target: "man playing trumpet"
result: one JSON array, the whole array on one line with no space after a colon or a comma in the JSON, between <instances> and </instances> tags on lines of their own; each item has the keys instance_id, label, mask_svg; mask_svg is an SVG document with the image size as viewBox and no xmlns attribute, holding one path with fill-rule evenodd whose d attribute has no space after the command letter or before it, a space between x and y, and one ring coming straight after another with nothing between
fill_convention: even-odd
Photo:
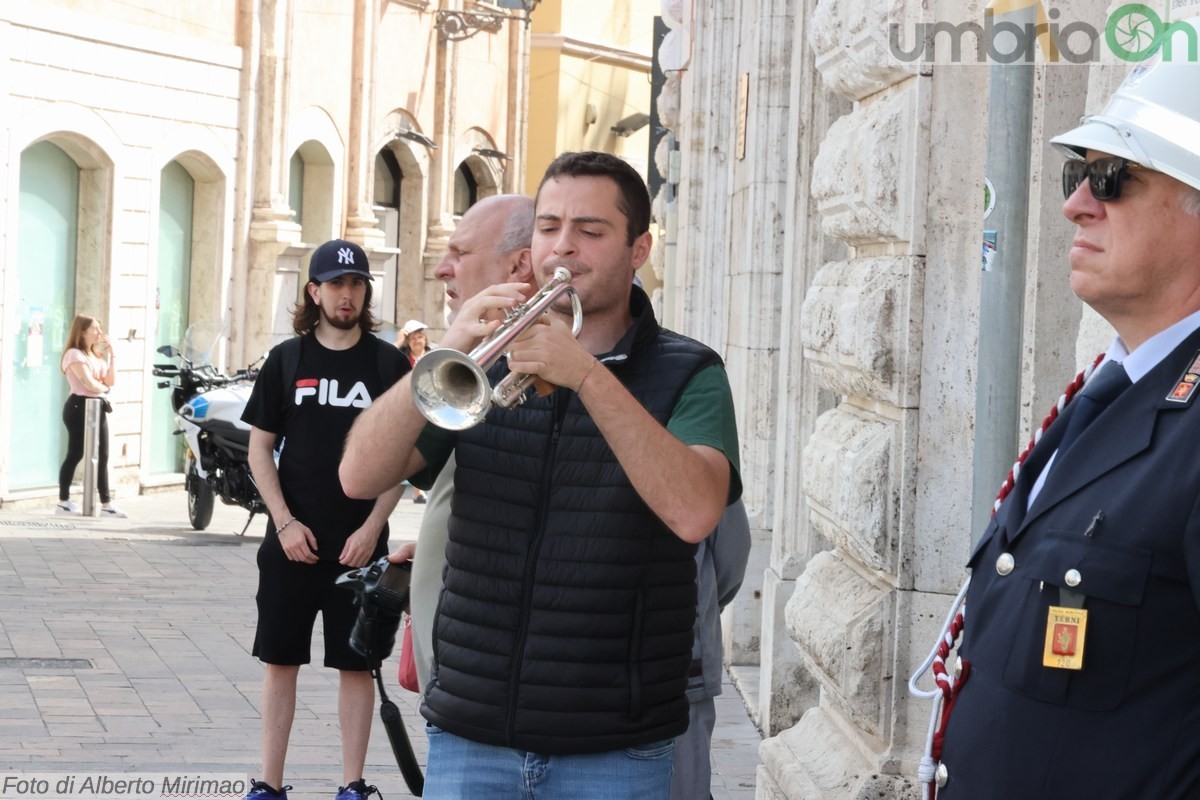
<instances>
[{"instance_id":1,"label":"man playing trumpet","mask_svg":"<svg viewBox=\"0 0 1200 800\"><path fill-rule=\"evenodd\" d=\"M649 197L641 177L620 159L603 153L567 153L552 162L538 190L532 257L539 284L565 265L583 306L584 325L577 340L558 307L511 344L508 365L498 364L489 374L494 383L510 370L535 375L559 388L511 410L493 408L483 424L455 434L428 426L413 404L408 377L357 418L339 472L348 495L371 498L407 478L427 486L452 451L457 461L444 586L435 625L435 662L420 710L431 725L426 798L520 798L531 784L546 796L576 799L668 798L673 739L687 727L686 685L696 601L694 546L715 528L726 505L740 496L736 428L728 382L719 356L699 343L661 328L632 276L650 254ZM467 353L499 324L480 321L489 310L515 307L522 299L519 284L500 284L470 299L441 343Z\"/></svg>"}]
</instances>

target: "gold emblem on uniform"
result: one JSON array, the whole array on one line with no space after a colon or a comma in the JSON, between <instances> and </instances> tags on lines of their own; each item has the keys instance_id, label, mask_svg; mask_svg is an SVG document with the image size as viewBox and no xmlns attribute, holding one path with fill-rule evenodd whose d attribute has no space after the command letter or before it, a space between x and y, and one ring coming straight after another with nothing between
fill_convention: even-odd
<instances>
[{"instance_id":1,"label":"gold emblem on uniform","mask_svg":"<svg viewBox=\"0 0 1200 800\"><path fill-rule=\"evenodd\" d=\"M1167 401L1184 404L1189 403L1200 386L1200 353L1197 353L1189 367L1183 373L1172 390L1166 398Z\"/></svg>"},{"instance_id":2,"label":"gold emblem on uniform","mask_svg":"<svg viewBox=\"0 0 1200 800\"><path fill-rule=\"evenodd\" d=\"M1076 670L1082 670L1087 618L1087 609L1051 606L1048 611L1048 616L1043 661L1043 665L1047 667Z\"/></svg>"}]
</instances>

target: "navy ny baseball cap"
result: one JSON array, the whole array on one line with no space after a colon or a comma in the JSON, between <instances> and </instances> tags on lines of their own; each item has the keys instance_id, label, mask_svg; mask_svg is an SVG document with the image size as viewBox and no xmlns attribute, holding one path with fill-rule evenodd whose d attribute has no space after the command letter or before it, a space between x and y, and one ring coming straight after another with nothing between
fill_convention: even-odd
<instances>
[{"instance_id":1,"label":"navy ny baseball cap","mask_svg":"<svg viewBox=\"0 0 1200 800\"><path fill-rule=\"evenodd\" d=\"M361 275L369 280L374 280L370 274L368 260L364 250L357 244L336 238L323 244L313 252L309 266L309 280L319 283L335 279L344 275L353 273Z\"/></svg>"}]
</instances>

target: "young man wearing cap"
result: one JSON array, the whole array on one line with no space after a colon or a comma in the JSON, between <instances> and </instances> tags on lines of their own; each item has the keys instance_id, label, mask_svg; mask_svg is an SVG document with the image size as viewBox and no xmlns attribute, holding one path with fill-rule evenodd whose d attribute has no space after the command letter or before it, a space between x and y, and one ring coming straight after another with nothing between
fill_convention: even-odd
<instances>
[{"instance_id":1,"label":"young man wearing cap","mask_svg":"<svg viewBox=\"0 0 1200 800\"><path fill-rule=\"evenodd\" d=\"M1040 437L971 557L957 691L934 778L940 800L1077 797L1183 799L1200 797L1200 511L1200 409L1195 408L1200 376L1200 134L1200 65L1186 60L1187 47L1176 41L1174 61L1154 59L1136 67L1103 112L1051 141L1068 156L1063 175L1065 216L1077 227L1068 258L1072 290L1112 325L1117 335L1091 377ZM1198 37L1200 23L1177 23Z\"/></svg>"},{"instance_id":2,"label":"young man wearing cap","mask_svg":"<svg viewBox=\"0 0 1200 800\"><path fill-rule=\"evenodd\" d=\"M361 800L376 790L362 780L374 705L374 685L365 660L348 646L356 614L353 594L334 585L339 575L386 553L388 517L401 495L399 485L372 501L352 500L343 493L337 473L342 443L356 416L410 369L408 360L394 347L371 334L378 326L370 310L371 280L366 255L359 245L338 239L321 245L312 255L303 300L292 313L296 337L271 349L242 418L252 426L249 459L254 478L269 512L266 534L259 551L258 626L252 653L266 664L263 691L263 771L247 798L286 798L284 763L294 715L298 667L309 662L313 627L318 611L323 619L325 666L339 670L339 713L343 758L343 784L337 800ZM284 441L277 468L272 454L279 439Z\"/></svg>"}]
</instances>

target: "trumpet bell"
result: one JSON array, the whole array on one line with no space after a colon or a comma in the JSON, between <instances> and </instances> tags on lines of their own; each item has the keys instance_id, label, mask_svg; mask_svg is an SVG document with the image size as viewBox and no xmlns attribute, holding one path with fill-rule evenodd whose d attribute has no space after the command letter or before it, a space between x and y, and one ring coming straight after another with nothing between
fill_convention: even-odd
<instances>
[{"instance_id":1,"label":"trumpet bell","mask_svg":"<svg viewBox=\"0 0 1200 800\"><path fill-rule=\"evenodd\" d=\"M490 407L492 390L484 370L467 355L449 348L430 350L414 367L412 377L413 398L418 410L427 420L444 429L455 431L465 430L482 422Z\"/></svg>"},{"instance_id":2,"label":"trumpet bell","mask_svg":"<svg viewBox=\"0 0 1200 800\"><path fill-rule=\"evenodd\" d=\"M559 266L549 281L531 298L508 313L502 325L468 355L446 348L433 350L418 361L412 372L411 384L416 407L427 420L447 430L463 430L482 422L493 402L505 408L521 402L526 388L534 382L535 376L510 373L493 392L485 372L500 358L515 339L546 312L563 293L569 293L574 314L573 335L578 336L582 323L582 309L578 296L570 286L572 276L569 269Z\"/></svg>"}]
</instances>

